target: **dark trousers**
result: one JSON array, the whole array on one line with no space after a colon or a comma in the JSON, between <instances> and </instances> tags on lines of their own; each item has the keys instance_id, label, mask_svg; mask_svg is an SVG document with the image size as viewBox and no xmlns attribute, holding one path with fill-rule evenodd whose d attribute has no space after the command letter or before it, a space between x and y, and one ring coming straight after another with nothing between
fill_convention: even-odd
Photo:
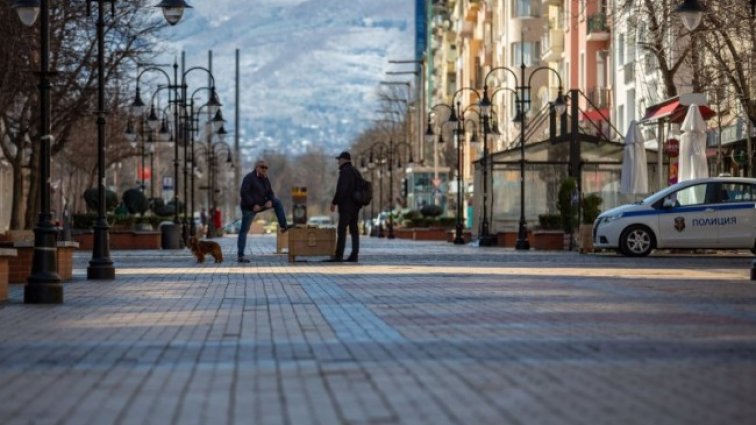
<instances>
[{"instance_id":1,"label":"dark trousers","mask_svg":"<svg viewBox=\"0 0 756 425\"><path fill-rule=\"evenodd\" d=\"M337 230L337 242L335 256L337 258L343 258L346 241L346 231L348 226L351 235L352 243L352 249L350 257L357 258L359 251L359 242L358 217L359 209L347 208L342 208L340 205L339 210L339 218Z\"/></svg>"}]
</instances>

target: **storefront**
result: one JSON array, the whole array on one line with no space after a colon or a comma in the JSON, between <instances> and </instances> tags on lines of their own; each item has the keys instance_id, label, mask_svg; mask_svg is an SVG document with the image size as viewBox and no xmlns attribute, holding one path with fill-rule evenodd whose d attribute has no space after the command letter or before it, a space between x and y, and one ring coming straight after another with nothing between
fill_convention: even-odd
<instances>
[{"instance_id":1,"label":"storefront","mask_svg":"<svg viewBox=\"0 0 756 425\"><path fill-rule=\"evenodd\" d=\"M568 177L569 155L569 143L554 144L544 141L525 146L525 217L530 228L538 224L538 216L542 214L557 214L557 197L560 185ZM637 200L638 196L619 194L621 164L624 147L622 143L605 141L599 143L581 142L581 180L582 194L597 193L603 198L602 210ZM494 154L491 161L492 173L489 169L490 189L488 203L492 219L492 232L515 231L520 217L520 148L515 148ZM473 192L474 218L473 231L477 230L481 219L483 168L478 160L475 171L475 187ZM655 150L647 150L649 192L657 192L657 155Z\"/></svg>"},{"instance_id":2,"label":"storefront","mask_svg":"<svg viewBox=\"0 0 756 425\"><path fill-rule=\"evenodd\" d=\"M721 140L720 137L720 130L716 128L710 131L707 138L707 155L709 158L709 163L710 175L727 174L734 176L746 176L748 169L748 157L749 145L746 131L747 123L746 119L738 117L733 125L721 127ZM756 142L756 127L751 126L751 152Z\"/></svg>"}]
</instances>

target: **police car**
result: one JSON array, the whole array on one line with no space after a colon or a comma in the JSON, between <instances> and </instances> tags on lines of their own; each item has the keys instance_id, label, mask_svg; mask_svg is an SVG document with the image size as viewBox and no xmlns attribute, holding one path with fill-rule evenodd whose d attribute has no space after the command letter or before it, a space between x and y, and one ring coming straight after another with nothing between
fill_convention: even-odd
<instances>
[{"instance_id":1,"label":"police car","mask_svg":"<svg viewBox=\"0 0 756 425\"><path fill-rule=\"evenodd\" d=\"M629 256L646 256L654 249L683 248L714 249L747 249L756 250L756 178L714 177L681 182L660 191L635 204L623 205L600 214L593 226L594 247L602 249L618 249L623 254Z\"/></svg>"}]
</instances>

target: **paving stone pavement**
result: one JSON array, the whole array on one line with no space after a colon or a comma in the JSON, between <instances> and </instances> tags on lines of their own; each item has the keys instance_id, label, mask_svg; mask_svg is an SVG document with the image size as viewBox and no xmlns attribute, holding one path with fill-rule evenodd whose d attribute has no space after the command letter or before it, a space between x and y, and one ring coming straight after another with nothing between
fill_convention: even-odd
<instances>
[{"instance_id":1,"label":"paving stone pavement","mask_svg":"<svg viewBox=\"0 0 756 425\"><path fill-rule=\"evenodd\" d=\"M54 306L22 305L23 286L12 285L9 302L0 304L0 424L258 424L262 425L515 424L756 424L756 284L749 280L752 256L742 252L707 255L661 255L633 260L613 255L582 255L572 252L517 252L509 249L365 238L360 264L337 264L308 261L289 264L285 255L274 255L275 239L269 236L250 237L254 260L251 264L235 264L234 237L221 238L226 263L196 265L187 251L112 251L118 278L114 281L86 281L86 267L92 253L76 253L74 281L65 285L65 304Z\"/></svg>"}]
</instances>

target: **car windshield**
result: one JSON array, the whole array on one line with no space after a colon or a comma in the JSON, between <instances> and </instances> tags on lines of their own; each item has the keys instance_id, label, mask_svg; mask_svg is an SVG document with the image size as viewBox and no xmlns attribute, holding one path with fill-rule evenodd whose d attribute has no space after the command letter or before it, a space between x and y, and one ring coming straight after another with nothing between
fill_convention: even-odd
<instances>
[{"instance_id":1,"label":"car windshield","mask_svg":"<svg viewBox=\"0 0 756 425\"><path fill-rule=\"evenodd\" d=\"M644 205L650 205L656 203L660 199L665 197L669 194L678 190L682 187L691 182L689 181L683 182L675 184L666 188L647 197L638 203Z\"/></svg>"}]
</instances>

